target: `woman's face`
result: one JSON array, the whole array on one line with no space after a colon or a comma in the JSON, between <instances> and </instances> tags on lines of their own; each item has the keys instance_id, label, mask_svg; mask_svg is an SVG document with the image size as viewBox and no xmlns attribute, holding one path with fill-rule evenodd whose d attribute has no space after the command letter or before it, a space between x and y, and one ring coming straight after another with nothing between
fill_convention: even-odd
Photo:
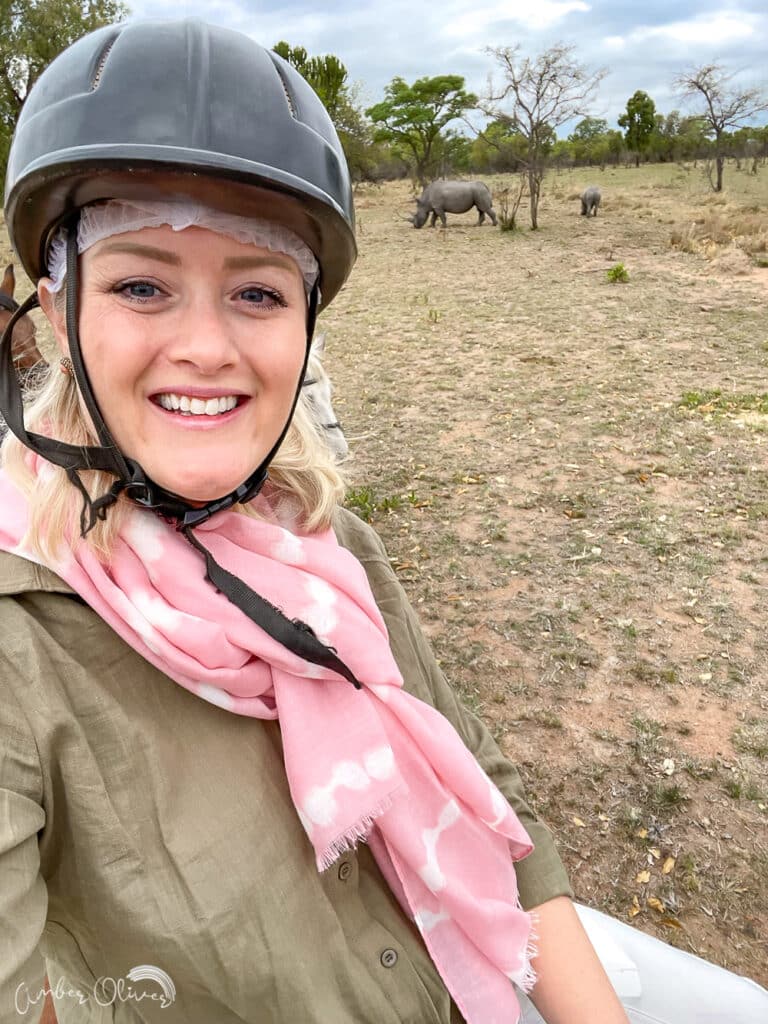
<instances>
[{"instance_id":1,"label":"woman's face","mask_svg":"<svg viewBox=\"0 0 768 1024\"><path fill-rule=\"evenodd\" d=\"M307 302L300 270L290 258L195 226L179 232L165 226L112 236L94 245L81 256L80 342L83 357L103 418L122 452L139 463L152 481L192 501L205 502L225 495L244 482L268 454L286 423L299 381L305 353ZM63 314L48 299L44 304L64 354L68 349Z\"/></svg>"}]
</instances>

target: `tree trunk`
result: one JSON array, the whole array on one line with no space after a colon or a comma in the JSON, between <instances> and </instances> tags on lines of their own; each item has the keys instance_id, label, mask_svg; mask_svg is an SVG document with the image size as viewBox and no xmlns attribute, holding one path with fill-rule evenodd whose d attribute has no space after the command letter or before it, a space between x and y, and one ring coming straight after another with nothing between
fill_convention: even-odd
<instances>
[{"instance_id":1,"label":"tree trunk","mask_svg":"<svg viewBox=\"0 0 768 1024\"><path fill-rule=\"evenodd\" d=\"M723 180L724 156L721 154L717 154L716 159L716 177L715 192L721 192L723 187Z\"/></svg>"},{"instance_id":2,"label":"tree trunk","mask_svg":"<svg viewBox=\"0 0 768 1024\"><path fill-rule=\"evenodd\" d=\"M537 230L538 226L537 218L538 208L538 201L539 197L537 183L537 176L534 169L530 169L528 173L530 212L531 230Z\"/></svg>"}]
</instances>

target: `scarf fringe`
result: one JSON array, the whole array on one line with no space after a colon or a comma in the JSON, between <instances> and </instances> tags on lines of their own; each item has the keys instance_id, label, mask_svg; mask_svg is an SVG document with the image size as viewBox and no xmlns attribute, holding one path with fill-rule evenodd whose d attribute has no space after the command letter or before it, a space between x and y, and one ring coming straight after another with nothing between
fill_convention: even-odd
<instances>
[{"instance_id":1,"label":"scarf fringe","mask_svg":"<svg viewBox=\"0 0 768 1024\"><path fill-rule=\"evenodd\" d=\"M524 959L526 965L522 980L517 986L527 995L534 987L538 979L533 963L539 954L539 935L536 930L536 926L538 921L538 915L534 912L527 912L531 922L531 926L524 954ZM523 909L518 903L519 909Z\"/></svg>"},{"instance_id":2,"label":"scarf fringe","mask_svg":"<svg viewBox=\"0 0 768 1024\"><path fill-rule=\"evenodd\" d=\"M319 870L323 871L330 867L340 856L349 851L356 849L358 843L366 841L378 818L391 808L393 802L391 797L386 797L367 814L361 818L324 848L322 852L318 853L316 862Z\"/></svg>"}]
</instances>

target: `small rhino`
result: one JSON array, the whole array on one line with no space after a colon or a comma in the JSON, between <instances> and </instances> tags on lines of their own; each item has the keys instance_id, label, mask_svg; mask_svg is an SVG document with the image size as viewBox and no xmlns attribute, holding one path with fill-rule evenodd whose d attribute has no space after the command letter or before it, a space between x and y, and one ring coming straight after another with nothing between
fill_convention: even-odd
<instances>
[{"instance_id":1,"label":"small rhino","mask_svg":"<svg viewBox=\"0 0 768 1024\"><path fill-rule=\"evenodd\" d=\"M601 201L601 190L596 186L592 185L587 187L581 195L581 215L586 216L597 216L597 212Z\"/></svg>"}]
</instances>

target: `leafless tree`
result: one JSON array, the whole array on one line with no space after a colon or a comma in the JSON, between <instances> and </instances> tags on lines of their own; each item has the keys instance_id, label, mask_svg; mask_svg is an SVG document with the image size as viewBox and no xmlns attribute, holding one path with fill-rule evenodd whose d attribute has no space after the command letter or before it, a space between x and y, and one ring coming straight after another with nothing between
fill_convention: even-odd
<instances>
[{"instance_id":1,"label":"leafless tree","mask_svg":"<svg viewBox=\"0 0 768 1024\"><path fill-rule=\"evenodd\" d=\"M740 88L732 84L735 73L729 73L719 64L707 64L692 69L678 76L674 81L674 86L683 99L696 99L700 108L696 112L706 125L707 133L714 136L716 173L712 185L716 192L722 191L725 156L724 133L729 129L740 127L757 114L768 110L768 96L759 88Z\"/></svg>"},{"instance_id":2,"label":"leafless tree","mask_svg":"<svg viewBox=\"0 0 768 1024\"><path fill-rule=\"evenodd\" d=\"M538 226L538 207L547 154L555 141L557 128L574 118L586 115L589 103L597 87L607 73L606 68L591 72L574 58L574 47L558 43L534 57L523 56L517 47L493 47L485 50L500 64L504 82L498 93L490 80L487 95L480 101L480 109L488 116L508 126L510 131L519 133L526 141L525 164L528 181L531 227L534 231Z\"/></svg>"}]
</instances>

